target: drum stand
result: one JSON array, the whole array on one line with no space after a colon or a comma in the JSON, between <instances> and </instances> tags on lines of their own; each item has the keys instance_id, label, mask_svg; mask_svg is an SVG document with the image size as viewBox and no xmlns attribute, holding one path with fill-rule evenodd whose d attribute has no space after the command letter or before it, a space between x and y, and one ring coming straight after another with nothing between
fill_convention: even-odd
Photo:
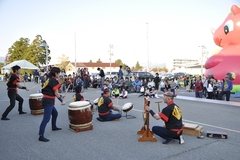
<instances>
[{"instance_id":1,"label":"drum stand","mask_svg":"<svg viewBox=\"0 0 240 160\"><path fill-rule=\"evenodd\" d=\"M132 119L137 117L130 115L127 114L129 112L125 112L126 114L126 115L121 117L126 117L126 119Z\"/></svg>"},{"instance_id":2,"label":"drum stand","mask_svg":"<svg viewBox=\"0 0 240 160\"><path fill-rule=\"evenodd\" d=\"M149 129L149 112L145 110L145 108L148 104L149 103L147 99L145 97L144 100L144 107L145 113L144 111L145 117L145 119L143 115L144 120L144 124L142 128L136 133L138 134L142 134L142 135L138 140L139 142L146 141L150 141L155 142L158 140L153 136L153 132Z\"/></svg>"},{"instance_id":3,"label":"drum stand","mask_svg":"<svg viewBox=\"0 0 240 160\"><path fill-rule=\"evenodd\" d=\"M80 132L89 130L93 130L93 125L92 124L84 126L82 125L77 125L69 124L69 129L75 132Z\"/></svg>"}]
</instances>

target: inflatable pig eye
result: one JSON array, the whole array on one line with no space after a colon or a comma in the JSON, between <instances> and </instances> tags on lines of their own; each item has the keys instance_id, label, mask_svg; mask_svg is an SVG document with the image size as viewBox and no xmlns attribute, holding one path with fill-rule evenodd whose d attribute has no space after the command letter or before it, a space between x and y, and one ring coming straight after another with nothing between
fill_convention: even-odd
<instances>
[{"instance_id":1,"label":"inflatable pig eye","mask_svg":"<svg viewBox=\"0 0 240 160\"><path fill-rule=\"evenodd\" d=\"M225 23L224 28L224 32L226 35L230 32L234 30L234 24L232 20L229 20Z\"/></svg>"}]
</instances>

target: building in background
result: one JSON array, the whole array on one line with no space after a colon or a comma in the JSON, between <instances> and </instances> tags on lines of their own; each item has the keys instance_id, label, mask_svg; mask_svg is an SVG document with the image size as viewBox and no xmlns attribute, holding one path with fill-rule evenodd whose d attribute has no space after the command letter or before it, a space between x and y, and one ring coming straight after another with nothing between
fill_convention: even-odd
<instances>
[{"instance_id":1,"label":"building in background","mask_svg":"<svg viewBox=\"0 0 240 160\"><path fill-rule=\"evenodd\" d=\"M107 73L105 72L118 72L119 70L119 64L115 63L111 63L111 66L110 63L105 63L101 62L103 63L85 62L87 63L83 62L77 62L76 65L76 69L75 66L75 62L69 62L71 63L67 63L69 64L67 65L65 70L67 75L69 74L73 74L73 72L76 72L78 68L88 68L88 70L90 74L93 73L98 73L97 69L98 67L104 70L105 74Z\"/></svg>"}]
</instances>

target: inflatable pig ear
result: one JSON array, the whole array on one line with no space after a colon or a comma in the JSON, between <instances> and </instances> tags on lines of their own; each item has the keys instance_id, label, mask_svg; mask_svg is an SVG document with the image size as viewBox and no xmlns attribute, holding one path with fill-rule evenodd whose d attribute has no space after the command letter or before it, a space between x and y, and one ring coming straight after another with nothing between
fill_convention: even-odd
<instances>
[{"instance_id":1,"label":"inflatable pig ear","mask_svg":"<svg viewBox=\"0 0 240 160\"><path fill-rule=\"evenodd\" d=\"M240 14L240 9L237 5L233 5L231 8L231 11L233 14L234 15Z\"/></svg>"}]
</instances>

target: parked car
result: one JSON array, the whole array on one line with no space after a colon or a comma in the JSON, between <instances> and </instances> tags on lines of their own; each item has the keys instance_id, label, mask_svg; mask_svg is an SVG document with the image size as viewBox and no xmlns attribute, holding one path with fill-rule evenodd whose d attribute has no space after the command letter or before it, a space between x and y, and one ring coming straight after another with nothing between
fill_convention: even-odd
<instances>
[{"instance_id":1,"label":"parked car","mask_svg":"<svg viewBox=\"0 0 240 160\"><path fill-rule=\"evenodd\" d=\"M181 72L176 72L178 73L174 73L174 78L178 78L186 76L185 75L185 73Z\"/></svg>"},{"instance_id":2,"label":"parked car","mask_svg":"<svg viewBox=\"0 0 240 160\"><path fill-rule=\"evenodd\" d=\"M118 77L118 72L111 72L111 74L110 76L110 72L106 72L105 77L106 78L113 78L114 76Z\"/></svg>"},{"instance_id":3,"label":"parked car","mask_svg":"<svg viewBox=\"0 0 240 160\"><path fill-rule=\"evenodd\" d=\"M90 75L90 79L93 80L93 75L94 77L95 78L100 79L101 77L100 78L99 73L93 73Z\"/></svg>"},{"instance_id":4,"label":"parked car","mask_svg":"<svg viewBox=\"0 0 240 160\"><path fill-rule=\"evenodd\" d=\"M143 79L148 78L146 79L151 78L153 79L154 77L154 75L149 72L132 72L133 77L134 75L140 79Z\"/></svg>"},{"instance_id":5,"label":"parked car","mask_svg":"<svg viewBox=\"0 0 240 160\"><path fill-rule=\"evenodd\" d=\"M169 79L175 78L174 77L174 75L169 73L165 74L162 74L162 79L168 78Z\"/></svg>"}]
</instances>

